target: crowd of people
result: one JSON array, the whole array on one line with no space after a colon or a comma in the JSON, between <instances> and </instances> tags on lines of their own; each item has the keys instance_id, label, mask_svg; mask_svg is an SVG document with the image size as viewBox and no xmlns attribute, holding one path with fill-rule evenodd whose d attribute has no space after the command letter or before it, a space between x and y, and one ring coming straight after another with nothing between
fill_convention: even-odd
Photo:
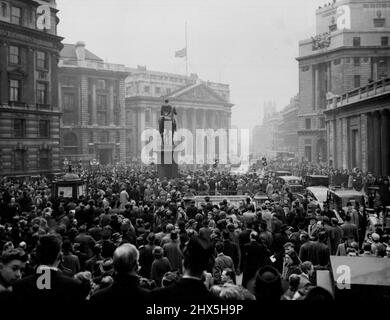
<instances>
[{"instance_id":1,"label":"crowd of people","mask_svg":"<svg viewBox=\"0 0 390 320\"><path fill-rule=\"evenodd\" d=\"M354 189L358 191L363 191L367 193L367 188L376 185L384 185L382 184L390 178L386 176L382 177L376 176L370 172L365 172L358 168L354 168L350 170L346 169L338 169L330 167L326 164L313 163L302 161L294 161L274 160L268 166L267 170L283 170L290 171L294 176L303 177L310 175L317 175L328 176L329 178L330 185L339 186L346 188Z\"/></svg>"},{"instance_id":2,"label":"crowd of people","mask_svg":"<svg viewBox=\"0 0 390 320\"><path fill-rule=\"evenodd\" d=\"M263 190L256 173L238 176L212 171L185 171L176 179L158 179L155 171L150 168L132 168L121 166L101 166L97 168L79 170L79 176L87 181L87 193L77 199L65 198L63 194L57 196L51 193L50 182L44 178L28 181L3 181L0 190L0 299L39 301L54 301L102 303L131 301L145 303L149 301L172 302L185 302L229 300L290 300L333 299L331 293L316 285L315 270L330 270L330 255L390 258L390 231L379 224L376 214L369 214L364 203L348 203L348 209L342 216L342 225L326 204L322 209L306 195L303 200L295 198L288 189L273 187L268 200L256 207L249 196ZM235 207L227 199L213 204L209 195L221 194L229 189L248 197ZM45 271L50 273L50 290L42 290L38 284ZM204 202L198 207L194 200L188 201L194 194L204 195ZM295 170L272 163L270 168ZM49 285L43 281L42 286Z\"/></svg>"}]
</instances>

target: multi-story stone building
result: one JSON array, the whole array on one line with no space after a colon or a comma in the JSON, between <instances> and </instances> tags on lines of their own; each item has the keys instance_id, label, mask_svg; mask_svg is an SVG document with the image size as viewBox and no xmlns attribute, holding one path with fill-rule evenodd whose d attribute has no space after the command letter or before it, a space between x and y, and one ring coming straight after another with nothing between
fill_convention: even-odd
<instances>
[{"instance_id":1,"label":"multi-story stone building","mask_svg":"<svg viewBox=\"0 0 390 320\"><path fill-rule=\"evenodd\" d=\"M327 106L326 98L366 85L370 81L376 81L389 74L390 62L389 32L390 24L390 1L374 0L341 0L318 9L316 13L316 36L300 42L299 47L299 93L300 99L298 136L300 158L315 162L328 160L325 118L323 112Z\"/></svg>"},{"instance_id":2,"label":"multi-story stone building","mask_svg":"<svg viewBox=\"0 0 390 320\"><path fill-rule=\"evenodd\" d=\"M328 100L328 108L325 112L329 141L328 145L329 155L329 164L335 168L350 169L358 167L365 172L370 172L378 176L390 176L390 77L345 93L339 97Z\"/></svg>"},{"instance_id":3,"label":"multi-story stone building","mask_svg":"<svg viewBox=\"0 0 390 320\"><path fill-rule=\"evenodd\" d=\"M274 157L279 149L281 144L279 132L279 128L282 119L280 113L276 111L276 106L274 102L265 102L264 105L264 114L263 121L262 125L255 126L252 133L252 152L253 158L258 159L264 156L270 157Z\"/></svg>"},{"instance_id":4,"label":"multi-story stone building","mask_svg":"<svg viewBox=\"0 0 390 320\"><path fill-rule=\"evenodd\" d=\"M190 130L193 134L196 129L229 129L231 125L231 109L233 106L230 102L230 92L229 85L202 81L194 74L188 77L181 75L152 71L146 69L146 67L139 67L135 69L128 69L130 74L126 81L126 121L128 130L127 135L127 144L129 147L127 150L127 159L134 161L141 159L141 152L144 144L141 140L141 134L146 129L158 129L158 120L160 116L161 106L166 98L176 109L178 114L177 116L178 128L184 128ZM217 141L217 152L218 154L218 139Z\"/></svg>"},{"instance_id":5,"label":"multi-story stone building","mask_svg":"<svg viewBox=\"0 0 390 320\"><path fill-rule=\"evenodd\" d=\"M125 95L125 79L128 73L123 65L106 63L100 58L85 48L85 44L79 41L76 45L66 44L61 52L61 57L59 65L59 101L62 113L61 124L61 150L62 158L77 162L81 160L86 163L94 159L103 164L108 164L125 161L126 151Z\"/></svg>"},{"instance_id":6,"label":"multi-story stone building","mask_svg":"<svg viewBox=\"0 0 390 320\"><path fill-rule=\"evenodd\" d=\"M280 142L279 151L285 151L293 153L296 155L298 154L298 134L297 130L299 122L298 118L299 100L299 96L296 96L290 100L290 104L285 107L280 113L282 118L279 127L279 134Z\"/></svg>"},{"instance_id":7,"label":"multi-story stone building","mask_svg":"<svg viewBox=\"0 0 390 320\"><path fill-rule=\"evenodd\" d=\"M60 170L60 142L59 133L60 111L58 105L58 70L57 66L59 53L62 48L61 42L63 38L57 36L57 27L58 21L55 0L42 1L22 0L0 0L0 175L13 176L27 176L52 173ZM44 11L46 22L42 19L43 11L37 9L42 4L48 5Z\"/></svg>"}]
</instances>

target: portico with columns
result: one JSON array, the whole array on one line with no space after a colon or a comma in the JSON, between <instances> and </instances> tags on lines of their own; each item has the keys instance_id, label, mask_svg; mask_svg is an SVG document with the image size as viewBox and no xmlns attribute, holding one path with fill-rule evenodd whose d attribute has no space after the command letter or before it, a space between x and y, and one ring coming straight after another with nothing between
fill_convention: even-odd
<instances>
[{"instance_id":1,"label":"portico with columns","mask_svg":"<svg viewBox=\"0 0 390 320\"><path fill-rule=\"evenodd\" d=\"M229 130L231 122L231 109L233 105L222 97L205 83L198 81L195 83L190 84L170 93L169 95L158 98L154 97L138 96L126 98L126 108L127 112L132 113L137 120L135 124L136 137L135 138L137 142L132 150L132 154L140 161L142 149L146 142L141 142L141 136L144 129L151 128L158 130L158 120L160 116L160 109L165 99L168 99L170 104L176 108L177 114L177 129L187 129L193 133L194 141L194 155L195 157L196 138L196 129L222 129ZM153 115L150 120L148 114L150 111Z\"/></svg>"},{"instance_id":2,"label":"portico with columns","mask_svg":"<svg viewBox=\"0 0 390 320\"><path fill-rule=\"evenodd\" d=\"M386 78L363 87L346 93L337 98L328 99L328 107L325 112L326 118L326 123L329 136L328 141L329 164L335 168L344 169L351 169L356 167L366 172L370 172L378 176L390 176L390 78Z\"/></svg>"}]
</instances>

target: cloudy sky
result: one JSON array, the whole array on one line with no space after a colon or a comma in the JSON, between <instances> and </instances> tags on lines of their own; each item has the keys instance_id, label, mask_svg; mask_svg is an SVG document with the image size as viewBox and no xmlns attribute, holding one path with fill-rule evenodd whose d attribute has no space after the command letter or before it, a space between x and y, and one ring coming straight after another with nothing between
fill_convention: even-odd
<instances>
[{"instance_id":1,"label":"cloudy sky","mask_svg":"<svg viewBox=\"0 0 390 320\"><path fill-rule=\"evenodd\" d=\"M185 58L174 58L174 52L185 47L185 23L187 22L189 73L197 73L201 79L230 84L231 100L234 105L232 123L242 128L251 128L262 121L264 101L275 100L278 109L282 109L298 91L298 65L295 59L298 55L298 42L315 34L315 11L318 6L325 4L324 0L187 0L57 0L60 21L57 33L65 38L64 43L74 43L85 40L88 49L109 62L124 64L130 67L145 65L151 70L171 72L185 74Z\"/></svg>"}]
</instances>

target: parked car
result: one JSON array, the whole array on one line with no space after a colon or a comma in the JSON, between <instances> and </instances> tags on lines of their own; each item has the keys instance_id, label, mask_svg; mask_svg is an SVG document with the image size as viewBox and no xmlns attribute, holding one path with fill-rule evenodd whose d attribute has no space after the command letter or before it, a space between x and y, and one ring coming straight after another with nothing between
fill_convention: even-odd
<instances>
[{"instance_id":1,"label":"parked car","mask_svg":"<svg viewBox=\"0 0 390 320\"><path fill-rule=\"evenodd\" d=\"M302 182L302 180L300 177L292 176L280 176L275 179L277 183L281 186L283 186L283 189L289 188L289 189L293 195L300 194L302 194L304 189Z\"/></svg>"},{"instance_id":2,"label":"parked car","mask_svg":"<svg viewBox=\"0 0 390 320\"><path fill-rule=\"evenodd\" d=\"M265 174L272 178L275 178L285 176L292 176L292 173L289 171L278 171L270 170L272 171L267 171Z\"/></svg>"},{"instance_id":3,"label":"parked car","mask_svg":"<svg viewBox=\"0 0 390 320\"><path fill-rule=\"evenodd\" d=\"M256 207L261 207L261 206L265 201L269 200L268 196L264 193L263 192L259 192L255 194L254 199L255 204L256 202Z\"/></svg>"},{"instance_id":4,"label":"parked car","mask_svg":"<svg viewBox=\"0 0 390 320\"><path fill-rule=\"evenodd\" d=\"M365 202L365 194L361 192L357 191L353 189L336 189L332 190L330 189L327 193L327 201L329 205L329 209L334 211L340 223L342 223L346 214L347 210L347 202L357 203L357 202L361 204Z\"/></svg>"},{"instance_id":5,"label":"parked car","mask_svg":"<svg viewBox=\"0 0 390 320\"><path fill-rule=\"evenodd\" d=\"M327 187L315 186L313 187L309 187L305 189L308 196L309 197L311 197L320 207L322 211L324 208L324 202L326 202L329 189Z\"/></svg>"}]
</instances>

